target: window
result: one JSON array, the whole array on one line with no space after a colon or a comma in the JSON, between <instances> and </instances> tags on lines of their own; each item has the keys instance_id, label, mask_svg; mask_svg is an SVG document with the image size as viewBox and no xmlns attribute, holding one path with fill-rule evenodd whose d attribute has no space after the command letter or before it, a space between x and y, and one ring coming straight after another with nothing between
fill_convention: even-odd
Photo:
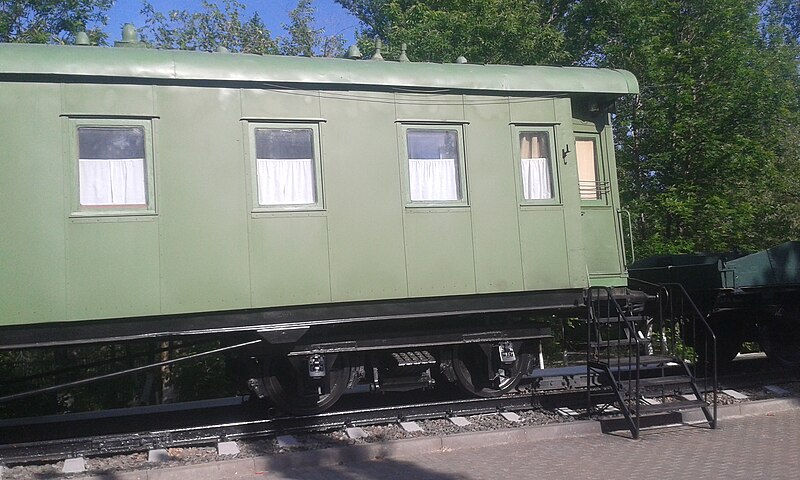
<instances>
[{"instance_id":1,"label":"window","mask_svg":"<svg viewBox=\"0 0 800 480\"><path fill-rule=\"evenodd\" d=\"M76 143L74 153L77 158L77 211L86 214L109 214L154 213L152 194L153 176L151 158L150 120L116 120L112 121L92 120L73 120Z\"/></svg>"},{"instance_id":2,"label":"window","mask_svg":"<svg viewBox=\"0 0 800 480\"><path fill-rule=\"evenodd\" d=\"M548 133L541 131L534 132L524 131L519 134L520 169L522 180L522 191L524 200L546 200L554 198L553 179L551 168L551 153Z\"/></svg>"},{"instance_id":3,"label":"window","mask_svg":"<svg viewBox=\"0 0 800 480\"><path fill-rule=\"evenodd\" d=\"M253 130L255 152L257 201L260 207L295 207L321 206L319 199L320 182L318 173L319 169L317 139L318 127L314 125L276 125L264 126L256 125Z\"/></svg>"},{"instance_id":4,"label":"window","mask_svg":"<svg viewBox=\"0 0 800 480\"><path fill-rule=\"evenodd\" d=\"M411 203L424 204L465 204L465 183L463 175L463 161L459 137L460 127L426 127L419 128L405 127L406 138L408 183L408 197Z\"/></svg>"},{"instance_id":5,"label":"window","mask_svg":"<svg viewBox=\"0 0 800 480\"><path fill-rule=\"evenodd\" d=\"M597 143L595 138L586 138L578 137L576 140L576 153L577 157L579 186L580 196L582 200L597 200L601 199L607 188L604 182L602 182L599 173L597 157Z\"/></svg>"},{"instance_id":6,"label":"window","mask_svg":"<svg viewBox=\"0 0 800 480\"><path fill-rule=\"evenodd\" d=\"M552 205L560 202L557 168L554 158L553 143L554 127L548 126L536 126L512 125L512 137L517 184L520 205Z\"/></svg>"}]
</instances>

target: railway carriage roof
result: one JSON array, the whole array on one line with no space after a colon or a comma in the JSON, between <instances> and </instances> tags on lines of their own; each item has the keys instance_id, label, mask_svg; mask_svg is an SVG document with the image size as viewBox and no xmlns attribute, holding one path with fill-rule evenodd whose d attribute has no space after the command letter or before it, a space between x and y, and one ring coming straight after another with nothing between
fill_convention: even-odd
<instances>
[{"instance_id":1,"label":"railway carriage roof","mask_svg":"<svg viewBox=\"0 0 800 480\"><path fill-rule=\"evenodd\" d=\"M621 95L638 92L638 84L632 73L623 70L575 67L488 65L380 61L201 52L139 48L124 48L19 44L0 44L0 78L29 77L76 77L88 80L140 83L159 82L180 84L202 82L251 82L265 84L312 84L337 88L409 88L518 93L593 93Z\"/></svg>"}]
</instances>

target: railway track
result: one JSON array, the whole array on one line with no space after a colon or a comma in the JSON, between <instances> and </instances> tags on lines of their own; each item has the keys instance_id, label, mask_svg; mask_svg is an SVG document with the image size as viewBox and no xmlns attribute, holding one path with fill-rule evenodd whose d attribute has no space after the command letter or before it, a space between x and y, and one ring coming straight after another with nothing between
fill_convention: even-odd
<instances>
[{"instance_id":1,"label":"railway track","mask_svg":"<svg viewBox=\"0 0 800 480\"><path fill-rule=\"evenodd\" d=\"M581 390L541 391L533 389L537 377L530 377L521 384L519 393L498 398L459 398L455 392L429 392L378 396L372 395L349 395L341 401L336 410L316 415L292 417L274 415L265 402L242 397L98 412L59 415L29 419L0 420L0 463L9 465L55 461L72 457L131 453L156 448L168 448L214 444L218 441L335 430L350 427L418 420L526 410L543 407L553 409L562 406L573 406L585 397ZM738 388L797 380L797 373L768 367L763 360L757 358L740 362L736 372L720 377L721 388Z\"/></svg>"},{"instance_id":2,"label":"railway track","mask_svg":"<svg viewBox=\"0 0 800 480\"><path fill-rule=\"evenodd\" d=\"M239 420L188 426L183 424L186 418L206 418L219 416L221 405L208 406L199 408L189 405L183 410L172 409L174 426L167 428L109 433L98 433L113 424L107 422L126 425L142 415L164 416L167 412L154 409L148 412L119 411L116 416L103 411L103 416L79 415L35 423L15 422L0 422L0 435L7 443L0 445L0 461L7 464L15 464L58 460L67 457L115 454L161 448L210 444L218 441L270 435L324 431L347 427L396 422L402 420L414 420L536 408L535 396L519 394L498 398L483 398L433 401L429 402L338 410L310 416ZM81 425L97 433L91 434L84 430L79 437L42 439L34 441L16 441L12 439L30 439L32 426L41 431L59 432L74 431L68 425ZM232 411L225 412L226 417L241 411L246 418L252 414L252 407L244 402ZM232 398L220 402L233 404Z\"/></svg>"}]
</instances>

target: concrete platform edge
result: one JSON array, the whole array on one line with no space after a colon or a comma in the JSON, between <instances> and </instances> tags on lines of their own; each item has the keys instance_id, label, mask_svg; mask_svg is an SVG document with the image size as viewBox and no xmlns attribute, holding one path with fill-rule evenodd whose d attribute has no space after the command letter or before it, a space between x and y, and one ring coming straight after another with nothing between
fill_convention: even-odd
<instances>
[{"instance_id":1,"label":"concrete platform edge","mask_svg":"<svg viewBox=\"0 0 800 480\"><path fill-rule=\"evenodd\" d=\"M562 438L594 435L602 433L600 422L592 420L514 428L485 432L472 432L443 436L422 437L378 443L351 445L315 450L307 450L250 458L234 459L198 464L159 468L133 472L113 472L75 477L85 480L175 480L189 478L193 480L212 480L301 467L318 466L323 467L358 462L401 457L425 453L482 447L489 443L497 445L532 442ZM779 399L763 400L718 407L718 419L760 415L800 408L800 398L791 397ZM703 419L702 413L698 411L684 413L684 421L689 422Z\"/></svg>"},{"instance_id":2,"label":"concrete platform edge","mask_svg":"<svg viewBox=\"0 0 800 480\"><path fill-rule=\"evenodd\" d=\"M748 416L769 414L773 412L777 412L800 408L800 398L794 397L789 397L785 398L762 400L719 406L717 413L718 422L728 418L735 418ZM687 411L682 413L682 419L684 423L692 423L706 421L702 411L698 410Z\"/></svg>"}]
</instances>

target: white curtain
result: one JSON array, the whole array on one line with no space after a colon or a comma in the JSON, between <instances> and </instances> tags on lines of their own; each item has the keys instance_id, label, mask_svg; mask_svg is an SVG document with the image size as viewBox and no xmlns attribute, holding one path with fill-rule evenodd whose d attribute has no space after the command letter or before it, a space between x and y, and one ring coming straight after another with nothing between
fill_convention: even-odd
<instances>
[{"instance_id":1,"label":"white curtain","mask_svg":"<svg viewBox=\"0 0 800 480\"><path fill-rule=\"evenodd\" d=\"M459 200L459 189L455 159L409 159L410 196L412 201L430 201Z\"/></svg>"},{"instance_id":2,"label":"white curtain","mask_svg":"<svg viewBox=\"0 0 800 480\"><path fill-rule=\"evenodd\" d=\"M548 159L544 158L522 158L521 165L523 185L523 192L525 200L552 199L552 190L548 165Z\"/></svg>"},{"instance_id":3,"label":"white curtain","mask_svg":"<svg viewBox=\"0 0 800 480\"><path fill-rule=\"evenodd\" d=\"M312 204L316 202L315 193L314 163L312 159L257 159L258 200L260 205L293 205Z\"/></svg>"},{"instance_id":4,"label":"white curtain","mask_svg":"<svg viewBox=\"0 0 800 480\"><path fill-rule=\"evenodd\" d=\"M127 205L146 205L146 185L144 175L144 159L79 159L80 204L86 206Z\"/></svg>"}]
</instances>

